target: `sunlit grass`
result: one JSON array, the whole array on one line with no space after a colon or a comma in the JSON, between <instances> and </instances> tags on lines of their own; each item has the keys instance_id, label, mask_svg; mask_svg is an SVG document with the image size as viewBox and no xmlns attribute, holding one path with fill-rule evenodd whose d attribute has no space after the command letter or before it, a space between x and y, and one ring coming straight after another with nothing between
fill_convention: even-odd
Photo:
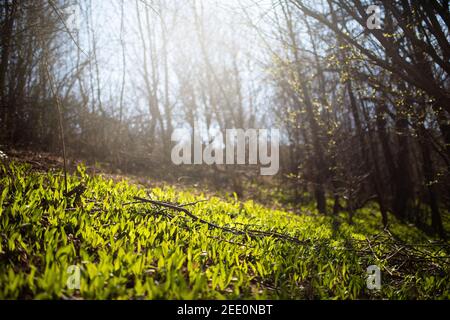
<instances>
[{"instance_id":1,"label":"sunlit grass","mask_svg":"<svg viewBox=\"0 0 450 320\"><path fill-rule=\"evenodd\" d=\"M224 199L215 197L188 207L192 213L210 222L242 230L248 227L286 234L306 242L301 245L272 238L253 238L233 235L191 220L180 213L141 203L131 203L134 196L147 197L157 200L180 204L192 203L206 197L168 187L145 190L125 181L116 183L101 176L89 176L81 165L76 174L68 176L69 190L83 182L87 190L80 196L64 197L63 175L59 172L42 173L31 170L29 166L12 163L1 166L0 191L0 299L26 298L143 299L251 299L282 298L287 299L420 298L450 298L448 266L440 266L438 270L416 269L403 271L399 277L384 276L381 292L366 289L366 267L372 264L389 265L389 261L378 261L375 257L358 255L357 250L364 245L364 239L380 232L369 208L355 217L355 225L342 224L338 231L333 231L331 218L318 215L299 215L266 208L252 201L241 202L235 196ZM79 290L69 289L66 284L69 275L66 270L71 264L81 267L81 286Z\"/></svg>"}]
</instances>

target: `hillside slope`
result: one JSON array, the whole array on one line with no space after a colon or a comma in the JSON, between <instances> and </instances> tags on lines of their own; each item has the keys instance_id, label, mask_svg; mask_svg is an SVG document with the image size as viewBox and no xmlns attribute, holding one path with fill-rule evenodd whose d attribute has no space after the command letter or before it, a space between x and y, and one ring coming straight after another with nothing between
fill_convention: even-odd
<instances>
[{"instance_id":1,"label":"hillside slope","mask_svg":"<svg viewBox=\"0 0 450 320\"><path fill-rule=\"evenodd\" d=\"M241 202L236 198L223 199L198 195L188 191L178 191L171 187L146 190L126 181L114 182L99 175L89 176L81 165L76 174L68 176L68 190L74 190L65 196L63 174L57 170L45 173L32 170L30 166L11 162L0 167L0 298L99 299L311 299L450 298L449 247L444 244L438 244L406 227L392 225L391 232L405 236L402 240L388 232L378 230L370 224L375 220L369 211L361 213L364 224L348 225L344 223L334 229L331 218L313 214L300 215L266 208L251 201ZM376 264L381 270L381 290L368 290L366 268ZM80 270L80 288L70 288L73 270ZM142 199L156 201L151 204Z\"/></svg>"}]
</instances>

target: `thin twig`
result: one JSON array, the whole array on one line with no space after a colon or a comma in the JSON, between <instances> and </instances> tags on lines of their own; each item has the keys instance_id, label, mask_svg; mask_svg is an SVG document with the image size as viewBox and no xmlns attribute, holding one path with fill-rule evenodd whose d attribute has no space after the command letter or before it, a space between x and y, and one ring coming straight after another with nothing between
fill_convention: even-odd
<instances>
[{"instance_id":1,"label":"thin twig","mask_svg":"<svg viewBox=\"0 0 450 320\"><path fill-rule=\"evenodd\" d=\"M53 10L56 14L63 25L66 31L73 42L80 51L81 52L86 56L89 57L87 53L82 49L77 41L74 37L66 23L59 10L55 4L52 0L48 0L49 5L51 6Z\"/></svg>"},{"instance_id":2,"label":"thin twig","mask_svg":"<svg viewBox=\"0 0 450 320\"><path fill-rule=\"evenodd\" d=\"M204 200L201 200L189 203L178 205L181 207L185 207L194 205L200 203L208 201L207 199L202 199Z\"/></svg>"},{"instance_id":3,"label":"thin twig","mask_svg":"<svg viewBox=\"0 0 450 320\"><path fill-rule=\"evenodd\" d=\"M51 91L56 103L58 115L59 125L61 140L63 154L64 168L64 176L65 194L69 193L68 192L67 179L67 168L66 151L64 135L64 131L62 113L61 103L58 95L54 86L54 82L50 72L49 70L48 63L47 54L45 51L44 56L44 65L50 85Z\"/></svg>"},{"instance_id":4,"label":"thin twig","mask_svg":"<svg viewBox=\"0 0 450 320\"><path fill-rule=\"evenodd\" d=\"M168 208L177 211L182 212L189 216L193 221L202 223L207 225L211 228L217 229L237 235L247 235L251 237L270 237L291 242L302 245L311 243L308 241L301 241L288 235L282 234L275 232L271 232L260 230L242 230L226 227L220 226L216 224L207 221L198 217L185 208L180 206L165 202L147 199L135 196L134 199L145 203L150 203L159 206Z\"/></svg>"}]
</instances>

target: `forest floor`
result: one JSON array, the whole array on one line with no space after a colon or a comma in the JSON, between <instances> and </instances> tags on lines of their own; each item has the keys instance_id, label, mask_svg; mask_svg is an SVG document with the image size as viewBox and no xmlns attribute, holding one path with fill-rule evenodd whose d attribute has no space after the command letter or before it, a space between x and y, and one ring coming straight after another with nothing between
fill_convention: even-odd
<instances>
[{"instance_id":1,"label":"forest floor","mask_svg":"<svg viewBox=\"0 0 450 320\"><path fill-rule=\"evenodd\" d=\"M71 161L68 179L68 194L65 190L61 158L49 154L22 152L13 152L1 160L0 171L0 298L9 299L215 299L446 299L450 298L450 245L429 237L412 226L401 224L392 216L389 230L382 230L376 208L370 205L357 213L351 225L346 222L344 211L338 224L329 217L317 214L312 206L286 207L275 198L270 206L248 198L238 198L235 194L215 192L194 184L176 183L110 172L97 166L83 166L80 161ZM79 277L74 281L73 270L80 270Z\"/></svg>"}]
</instances>

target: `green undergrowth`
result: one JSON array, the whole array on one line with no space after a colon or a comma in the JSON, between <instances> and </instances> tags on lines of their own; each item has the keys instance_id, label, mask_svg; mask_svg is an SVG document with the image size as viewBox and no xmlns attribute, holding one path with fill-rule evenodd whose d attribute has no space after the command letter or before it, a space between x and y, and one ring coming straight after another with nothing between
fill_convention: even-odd
<instances>
[{"instance_id":1,"label":"green undergrowth","mask_svg":"<svg viewBox=\"0 0 450 320\"><path fill-rule=\"evenodd\" d=\"M336 228L330 218L315 214L295 214L267 208L251 201L240 202L235 196L225 199L210 197L205 201L206 196L186 190L178 191L171 187L157 188L146 190L126 181L114 182L99 175L89 176L81 165L75 174L68 176L68 190L83 184L85 190L68 196L64 194L64 175L58 171L46 173L33 171L29 166L12 162L0 167L0 298L7 299L256 299L406 299L450 298L448 248L436 244L424 236L416 237L414 246L402 242L391 235L376 228L372 211L363 212L357 216L355 225L342 224ZM265 236L255 237L248 234L233 234L192 219L182 212L133 200L135 196L181 205L189 204L186 208L197 217L223 227L243 231L251 229L265 231ZM381 269L381 290L367 289L367 268L375 264ZM67 285L74 273L72 265L80 269L80 288L74 289ZM278 239L270 234L282 234L298 240ZM411 229L397 227L396 232L415 234Z\"/></svg>"}]
</instances>

